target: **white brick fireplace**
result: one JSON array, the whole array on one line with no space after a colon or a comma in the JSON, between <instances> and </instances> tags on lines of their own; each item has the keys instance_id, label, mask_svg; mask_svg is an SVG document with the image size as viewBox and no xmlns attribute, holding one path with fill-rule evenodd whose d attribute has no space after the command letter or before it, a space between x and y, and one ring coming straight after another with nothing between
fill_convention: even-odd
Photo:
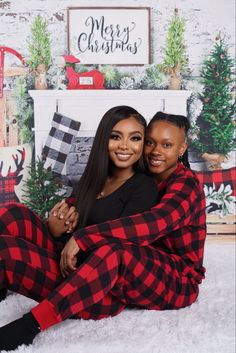
<instances>
[{"instance_id":1,"label":"white brick fireplace","mask_svg":"<svg viewBox=\"0 0 236 353\"><path fill-rule=\"evenodd\" d=\"M35 155L39 156L46 138L49 132L53 115L56 111L82 123L78 136L84 137L94 136L96 130L99 122L102 117L107 110L114 106L121 105L127 105L131 106L140 112L149 121L156 112L160 111L177 114L186 115L187 99L191 93L190 91L180 90L173 91L169 90L57 90L32 90L28 92L34 101L35 140Z\"/></svg>"}]
</instances>

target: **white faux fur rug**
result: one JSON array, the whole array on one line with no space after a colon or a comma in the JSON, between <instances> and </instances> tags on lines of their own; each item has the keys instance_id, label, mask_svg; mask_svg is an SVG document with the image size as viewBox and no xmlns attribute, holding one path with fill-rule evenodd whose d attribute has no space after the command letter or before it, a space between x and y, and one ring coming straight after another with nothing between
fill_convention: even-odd
<instances>
[{"instance_id":1,"label":"white faux fur rug","mask_svg":"<svg viewBox=\"0 0 236 353\"><path fill-rule=\"evenodd\" d=\"M119 316L98 321L74 320L68 320L38 335L31 346L21 346L14 352L35 353L235 353L235 244L207 241L204 264L207 269L207 276L200 288L200 295L197 301L191 307L174 311L125 310ZM20 295L13 294L8 296L6 300L0 304L0 326L19 317L32 308L36 303Z\"/></svg>"}]
</instances>

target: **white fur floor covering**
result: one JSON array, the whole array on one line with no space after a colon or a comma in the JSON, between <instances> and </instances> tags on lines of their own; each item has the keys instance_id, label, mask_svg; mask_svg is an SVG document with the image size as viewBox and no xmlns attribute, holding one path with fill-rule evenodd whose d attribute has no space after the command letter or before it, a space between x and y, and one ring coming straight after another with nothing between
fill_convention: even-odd
<instances>
[{"instance_id":1,"label":"white fur floor covering","mask_svg":"<svg viewBox=\"0 0 236 353\"><path fill-rule=\"evenodd\" d=\"M207 269L206 279L201 285L199 298L191 307L174 311L126 310L116 317L98 321L68 320L38 335L31 346L21 346L14 352L29 353L235 353L235 244L231 242L227 243L210 241L206 242L206 247L204 264ZM0 303L0 326L19 317L28 311L34 306L35 302L20 295L10 294L5 301Z\"/></svg>"}]
</instances>

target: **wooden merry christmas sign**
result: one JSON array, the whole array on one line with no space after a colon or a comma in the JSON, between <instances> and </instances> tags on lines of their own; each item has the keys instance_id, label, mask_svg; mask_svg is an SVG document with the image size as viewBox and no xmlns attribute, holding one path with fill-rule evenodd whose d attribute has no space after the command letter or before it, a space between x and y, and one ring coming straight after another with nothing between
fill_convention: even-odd
<instances>
[{"instance_id":1,"label":"wooden merry christmas sign","mask_svg":"<svg viewBox=\"0 0 236 353\"><path fill-rule=\"evenodd\" d=\"M69 53L80 58L81 64L109 64L132 65L137 65L148 64L150 61L150 8L146 7L114 7L110 8L106 7L77 7L68 9L68 47Z\"/></svg>"}]
</instances>

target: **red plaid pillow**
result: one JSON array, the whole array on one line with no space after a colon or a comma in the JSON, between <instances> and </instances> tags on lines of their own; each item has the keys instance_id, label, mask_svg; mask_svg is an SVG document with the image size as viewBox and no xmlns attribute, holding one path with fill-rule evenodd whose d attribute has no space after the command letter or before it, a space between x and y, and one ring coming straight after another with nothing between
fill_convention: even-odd
<instances>
[{"instance_id":1,"label":"red plaid pillow","mask_svg":"<svg viewBox=\"0 0 236 353\"><path fill-rule=\"evenodd\" d=\"M231 167L233 168L213 171L203 171L205 172L194 171L203 187L205 185L209 186L213 186L213 182L217 188L222 184L226 185L230 185L232 190L232 195L236 197L236 167Z\"/></svg>"},{"instance_id":2,"label":"red plaid pillow","mask_svg":"<svg viewBox=\"0 0 236 353\"><path fill-rule=\"evenodd\" d=\"M202 172L196 171L195 172L201 184L204 189L206 197L206 209L207 213L215 213L223 217L228 214L236 214L236 207L235 203L236 199L236 167L233 167L229 169Z\"/></svg>"},{"instance_id":3,"label":"red plaid pillow","mask_svg":"<svg viewBox=\"0 0 236 353\"><path fill-rule=\"evenodd\" d=\"M16 146L12 147L2 147L0 150L0 206L12 202L21 202L22 195L23 191L22 192L23 181L27 178L29 171L28 167L31 163L32 153L32 147L29 143Z\"/></svg>"}]
</instances>

